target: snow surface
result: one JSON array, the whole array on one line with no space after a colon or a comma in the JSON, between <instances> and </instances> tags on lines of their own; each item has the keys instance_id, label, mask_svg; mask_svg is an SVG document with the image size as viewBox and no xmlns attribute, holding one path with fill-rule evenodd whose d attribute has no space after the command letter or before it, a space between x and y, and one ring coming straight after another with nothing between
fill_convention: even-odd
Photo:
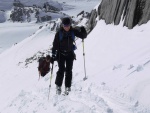
<instances>
[{"instance_id":1,"label":"snow surface","mask_svg":"<svg viewBox=\"0 0 150 113\"><path fill-rule=\"evenodd\" d=\"M141 26L137 26L132 30L127 29L126 27L122 27L123 21L119 26L107 25L101 19L93 30L88 36L84 44L85 49L86 67L87 75L88 79L83 82L84 74L83 49L81 39L76 40L78 50L75 51L78 59L74 62L73 75L72 90L68 96L56 95L55 82L56 73L58 68L56 62L55 62L49 100L48 101L50 78L50 72L44 77L39 79L37 68L38 64L37 60L43 51L45 54L51 54L51 48L55 33L50 31L49 27L44 24L42 28L37 30L36 32L19 43L6 50L0 54L0 113L73 113L150 113L150 101L149 97L150 93L150 75L149 77L150 69L150 45L149 47L150 39L150 34L149 30L150 22ZM15 30L20 26L20 31L16 31L18 37L27 35L22 32L24 26L35 30L35 26L27 24L16 24L10 24ZM8 22L0 25L4 33L8 28ZM25 32L31 34L26 29ZM11 35L6 36L8 39ZM11 40L14 44L14 39ZM64 84L62 87L64 91ZM84 5L83 3L78 5Z\"/></svg>"},{"instance_id":2,"label":"snow surface","mask_svg":"<svg viewBox=\"0 0 150 113\"><path fill-rule=\"evenodd\" d=\"M1 53L5 50L16 44L24 39L28 37L38 30L40 28L38 27L42 25L38 24L32 23L14 23L16 24L9 22L4 22L6 23L1 23L0 26L0 53Z\"/></svg>"},{"instance_id":3,"label":"snow surface","mask_svg":"<svg viewBox=\"0 0 150 113\"><path fill-rule=\"evenodd\" d=\"M5 13L1 11L0 12L0 23L5 22L6 18L5 17Z\"/></svg>"}]
</instances>

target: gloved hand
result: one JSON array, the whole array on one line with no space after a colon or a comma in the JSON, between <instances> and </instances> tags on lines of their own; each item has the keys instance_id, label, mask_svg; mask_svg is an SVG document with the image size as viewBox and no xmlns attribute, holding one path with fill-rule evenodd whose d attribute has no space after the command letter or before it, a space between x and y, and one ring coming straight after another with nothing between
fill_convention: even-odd
<instances>
[{"instance_id":1,"label":"gloved hand","mask_svg":"<svg viewBox=\"0 0 150 113\"><path fill-rule=\"evenodd\" d=\"M53 56L50 61L53 65L54 61Z\"/></svg>"},{"instance_id":2,"label":"gloved hand","mask_svg":"<svg viewBox=\"0 0 150 113\"><path fill-rule=\"evenodd\" d=\"M57 56L54 54L52 54L52 58L55 58Z\"/></svg>"},{"instance_id":3,"label":"gloved hand","mask_svg":"<svg viewBox=\"0 0 150 113\"><path fill-rule=\"evenodd\" d=\"M81 28L78 26L76 26L75 29L79 32L81 32Z\"/></svg>"},{"instance_id":4,"label":"gloved hand","mask_svg":"<svg viewBox=\"0 0 150 113\"><path fill-rule=\"evenodd\" d=\"M56 59L56 53L57 53L55 49L52 49L52 54L51 63L55 63L54 62Z\"/></svg>"},{"instance_id":5,"label":"gloved hand","mask_svg":"<svg viewBox=\"0 0 150 113\"><path fill-rule=\"evenodd\" d=\"M56 55L54 54L52 54L51 61L50 61L53 65L54 61L56 61Z\"/></svg>"},{"instance_id":6,"label":"gloved hand","mask_svg":"<svg viewBox=\"0 0 150 113\"><path fill-rule=\"evenodd\" d=\"M82 27L80 28L83 35L83 38L86 38L87 37L87 33L86 30L84 26L80 26Z\"/></svg>"}]
</instances>

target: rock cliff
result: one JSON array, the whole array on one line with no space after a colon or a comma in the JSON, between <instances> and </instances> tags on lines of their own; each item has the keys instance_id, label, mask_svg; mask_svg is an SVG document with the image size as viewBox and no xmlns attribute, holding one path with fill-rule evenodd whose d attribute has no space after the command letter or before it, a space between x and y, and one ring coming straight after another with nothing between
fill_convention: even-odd
<instances>
[{"instance_id":1,"label":"rock cliff","mask_svg":"<svg viewBox=\"0 0 150 113\"><path fill-rule=\"evenodd\" d=\"M124 21L124 26L129 27L127 28L132 29L134 26L139 25L146 23L150 20L150 0L102 0L100 5L99 5L97 10L95 10L95 9L91 11L91 15L88 22L89 26L89 28L91 31L96 24L96 19L97 17L100 21L101 19L105 20L106 24L111 24L118 25L122 19L123 23Z\"/></svg>"}]
</instances>

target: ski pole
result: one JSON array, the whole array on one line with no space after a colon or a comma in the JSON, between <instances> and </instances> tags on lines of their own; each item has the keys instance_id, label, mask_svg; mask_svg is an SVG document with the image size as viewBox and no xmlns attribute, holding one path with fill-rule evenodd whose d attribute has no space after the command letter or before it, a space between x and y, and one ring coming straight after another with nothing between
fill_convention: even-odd
<instances>
[{"instance_id":1,"label":"ski pole","mask_svg":"<svg viewBox=\"0 0 150 113\"><path fill-rule=\"evenodd\" d=\"M49 99L50 93L51 83L53 71L53 69L54 61L52 64L51 74L50 79L49 91L48 96L48 101Z\"/></svg>"},{"instance_id":2,"label":"ski pole","mask_svg":"<svg viewBox=\"0 0 150 113\"><path fill-rule=\"evenodd\" d=\"M85 61L85 57L84 44L84 39L82 39L83 49L83 53L84 65L84 69L85 77L83 78L84 82L87 78L86 73Z\"/></svg>"}]
</instances>

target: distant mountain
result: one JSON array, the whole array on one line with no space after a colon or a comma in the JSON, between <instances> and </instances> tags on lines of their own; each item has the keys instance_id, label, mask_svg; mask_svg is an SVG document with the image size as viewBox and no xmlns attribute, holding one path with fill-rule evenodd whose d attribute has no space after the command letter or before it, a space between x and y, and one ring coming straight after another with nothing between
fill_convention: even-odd
<instances>
[{"instance_id":1,"label":"distant mountain","mask_svg":"<svg viewBox=\"0 0 150 113\"><path fill-rule=\"evenodd\" d=\"M44 3L48 2L49 4L53 4L53 6L58 7L56 8L61 9L62 8L60 4L57 2L50 0L37 0L39 1L35 0L0 0L0 10L9 10L13 7L13 3L18 2L22 3L24 6L31 6L36 5L40 7L41 7L45 4Z\"/></svg>"},{"instance_id":2,"label":"distant mountain","mask_svg":"<svg viewBox=\"0 0 150 113\"><path fill-rule=\"evenodd\" d=\"M13 22L29 22L35 20L37 21L35 22L41 22L48 21L52 19L53 19L53 15L54 17L58 17L64 14L60 14L59 11L63 10L63 3L59 3L55 1L39 0L38 2L35 0L13 0L7 1L9 0L3 1L5 0L0 0L0 11L1 9L0 16L0 23L4 22L8 20L9 20ZM10 13L8 14L7 12L9 11ZM7 14L7 19L5 16Z\"/></svg>"}]
</instances>

